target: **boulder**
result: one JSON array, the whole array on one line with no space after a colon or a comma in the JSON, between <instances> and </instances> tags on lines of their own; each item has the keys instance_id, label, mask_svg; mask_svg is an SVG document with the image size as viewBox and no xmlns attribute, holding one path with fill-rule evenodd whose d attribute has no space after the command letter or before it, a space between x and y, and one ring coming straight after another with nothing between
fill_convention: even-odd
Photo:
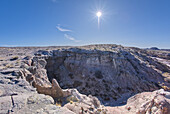
<instances>
[{"instance_id":1,"label":"boulder","mask_svg":"<svg viewBox=\"0 0 170 114\"><path fill-rule=\"evenodd\" d=\"M169 114L170 110L170 92L165 91L162 89L151 92L146 92L140 93L128 99L127 104L123 106L115 107L106 107L107 111L108 109L108 114L120 114L124 113L129 114Z\"/></svg>"}]
</instances>

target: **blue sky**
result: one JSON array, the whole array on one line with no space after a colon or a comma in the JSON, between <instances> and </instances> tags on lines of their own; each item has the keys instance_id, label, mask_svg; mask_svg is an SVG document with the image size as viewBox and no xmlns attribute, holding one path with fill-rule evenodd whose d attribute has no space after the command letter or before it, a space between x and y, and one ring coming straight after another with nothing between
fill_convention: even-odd
<instances>
[{"instance_id":1,"label":"blue sky","mask_svg":"<svg viewBox=\"0 0 170 114\"><path fill-rule=\"evenodd\" d=\"M82 45L103 43L106 44L120 44L126 46L147 47L151 47L156 46L160 48L170 48L170 0L0 0L0 46L44 46L59 45L57 46L66 45ZM102 13L100 21L100 28L98 28L96 13L99 9Z\"/></svg>"}]
</instances>

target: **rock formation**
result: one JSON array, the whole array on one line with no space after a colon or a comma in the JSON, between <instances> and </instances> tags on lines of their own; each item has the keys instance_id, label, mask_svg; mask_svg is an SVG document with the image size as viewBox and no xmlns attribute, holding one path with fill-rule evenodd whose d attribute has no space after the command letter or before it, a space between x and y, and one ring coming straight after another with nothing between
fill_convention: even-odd
<instances>
[{"instance_id":1,"label":"rock formation","mask_svg":"<svg viewBox=\"0 0 170 114\"><path fill-rule=\"evenodd\" d=\"M1 48L0 67L0 113L17 113L19 114L23 112L28 113L78 113L109 113L113 114L113 112L118 113L149 113L168 114L169 110L169 92L165 92L170 90L170 69L168 60L169 51L163 50L148 50L131 47L125 47L118 45L90 45L92 46L72 47L45 47L15 48ZM162 90L157 91L161 88L167 91ZM112 107L117 106L119 107Z\"/></svg>"},{"instance_id":2,"label":"rock formation","mask_svg":"<svg viewBox=\"0 0 170 114\"><path fill-rule=\"evenodd\" d=\"M37 70L35 75L41 78L36 78L38 83L42 86L42 81L45 85L44 80L48 79L52 82L53 79L56 79L59 83L62 89L72 88L76 88L80 93L88 95L92 95L97 97L101 100L104 105L118 105L126 103L126 97L129 97L137 93L145 91L152 91L161 88L159 83L164 83L164 80L161 74L156 70L162 69L166 70L168 67L160 64L155 61L147 56L143 56L142 53L138 53L127 49L117 48L119 49L111 49L110 51L92 50L83 49L75 48L71 48L69 49L57 50L46 52L48 51L39 51L33 59L32 58L33 63L33 67ZM159 66L159 69L155 70L155 68L151 65ZM42 78L41 74L43 74L44 77ZM44 72L47 71L47 74ZM123 98L125 98L123 102Z\"/></svg>"},{"instance_id":3,"label":"rock formation","mask_svg":"<svg viewBox=\"0 0 170 114\"><path fill-rule=\"evenodd\" d=\"M152 92L144 92L136 95L128 99L127 104L123 106L117 107L107 107L108 113L111 114L123 114L121 113L130 114L169 114L170 110L170 92L166 92L162 89Z\"/></svg>"}]
</instances>

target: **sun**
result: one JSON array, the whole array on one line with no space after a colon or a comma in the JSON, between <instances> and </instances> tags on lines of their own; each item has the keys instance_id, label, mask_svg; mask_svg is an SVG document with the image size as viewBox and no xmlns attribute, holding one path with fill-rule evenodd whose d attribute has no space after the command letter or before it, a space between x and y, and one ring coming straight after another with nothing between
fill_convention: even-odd
<instances>
[{"instance_id":1,"label":"sun","mask_svg":"<svg viewBox=\"0 0 170 114\"><path fill-rule=\"evenodd\" d=\"M98 28L100 28L100 18L102 15L102 14L99 10L96 14L96 15L98 18Z\"/></svg>"},{"instance_id":2,"label":"sun","mask_svg":"<svg viewBox=\"0 0 170 114\"><path fill-rule=\"evenodd\" d=\"M97 17L101 17L102 15L103 14L99 11L96 13Z\"/></svg>"}]
</instances>

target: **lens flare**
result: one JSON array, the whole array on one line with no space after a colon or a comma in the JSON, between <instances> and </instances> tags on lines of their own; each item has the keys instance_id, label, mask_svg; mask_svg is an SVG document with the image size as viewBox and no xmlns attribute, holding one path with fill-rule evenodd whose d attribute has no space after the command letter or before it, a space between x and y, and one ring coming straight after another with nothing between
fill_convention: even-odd
<instances>
[{"instance_id":1,"label":"lens flare","mask_svg":"<svg viewBox=\"0 0 170 114\"><path fill-rule=\"evenodd\" d=\"M101 17L102 13L100 11L95 14L99 17Z\"/></svg>"},{"instance_id":2,"label":"lens flare","mask_svg":"<svg viewBox=\"0 0 170 114\"><path fill-rule=\"evenodd\" d=\"M102 14L99 10L96 14L96 15L98 18L98 28L100 28L100 18L102 15Z\"/></svg>"}]
</instances>

